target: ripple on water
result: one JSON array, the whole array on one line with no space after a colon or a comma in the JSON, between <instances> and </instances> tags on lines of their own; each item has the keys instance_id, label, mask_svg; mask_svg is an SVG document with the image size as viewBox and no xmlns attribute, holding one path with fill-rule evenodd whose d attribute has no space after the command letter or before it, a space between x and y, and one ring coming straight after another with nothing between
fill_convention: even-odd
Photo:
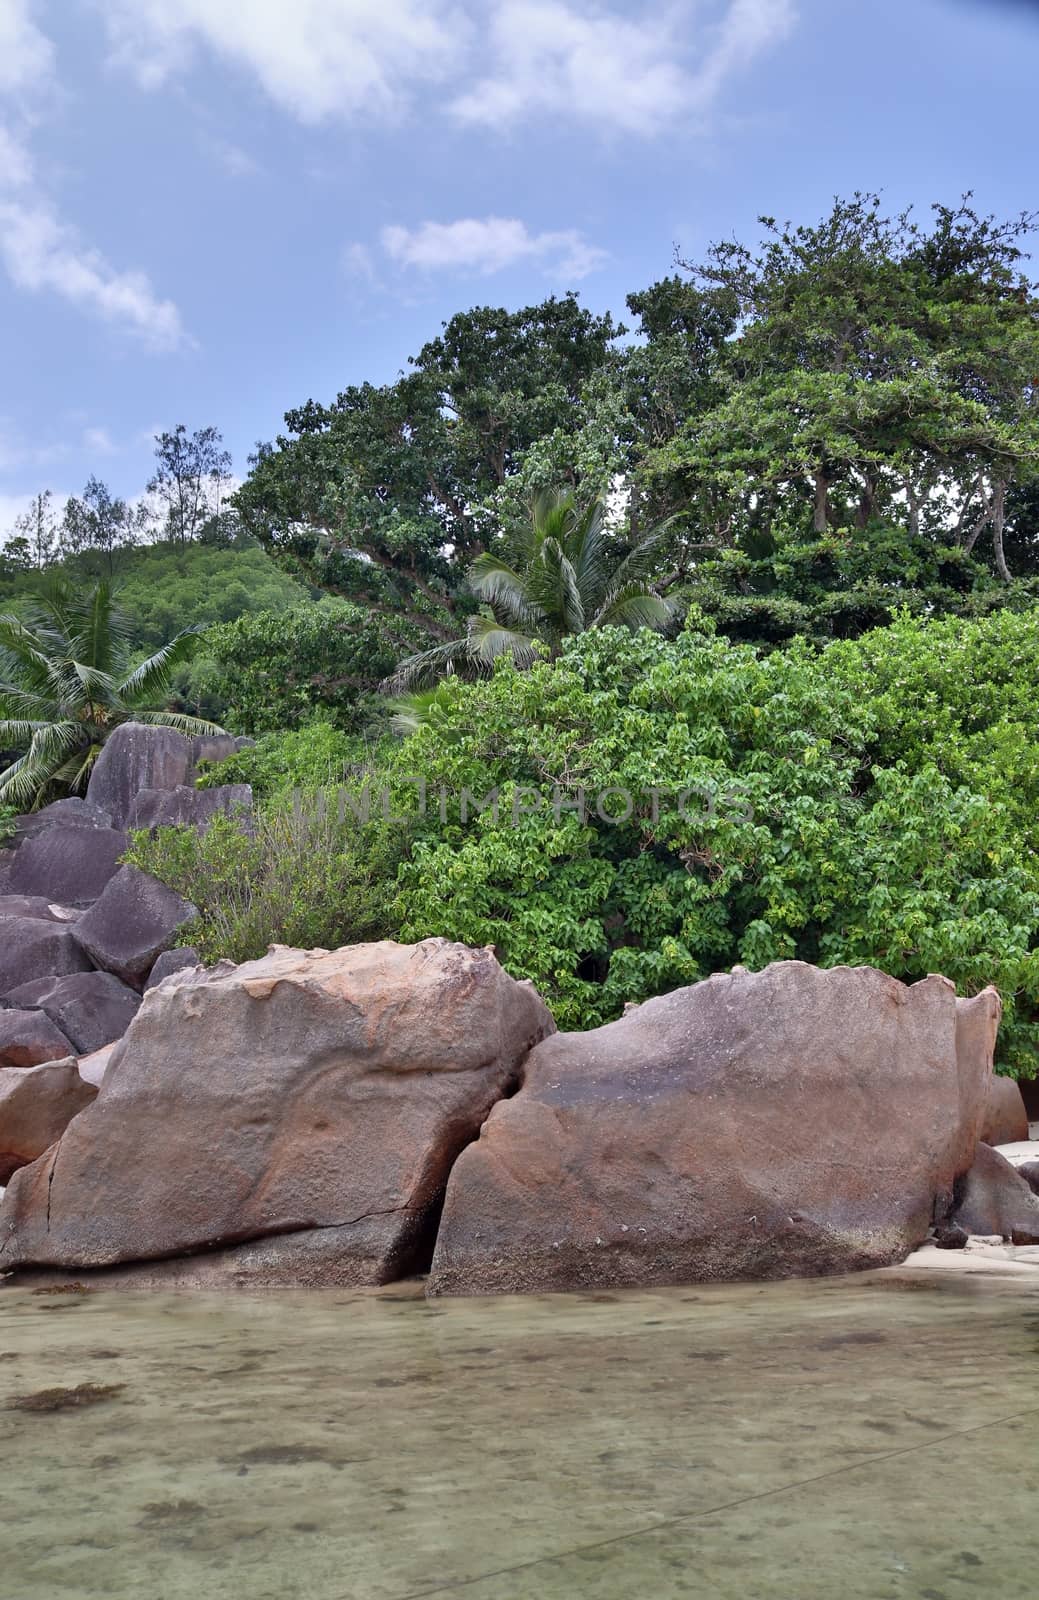
<instances>
[{"instance_id":1,"label":"ripple on water","mask_svg":"<svg viewBox=\"0 0 1039 1600\"><path fill-rule=\"evenodd\" d=\"M164 1600L406 1600L458 1593L466 1600L669 1600L692 1594L806 1600L930 1600L939 1595L1033 1592L1038 1291L1016 1284L897 1286L867 1279L425 1304L416 1291L175 1297L103 1290L49 1297L11 1288L0 1292L0 1404L5 1411L2 1590L21 1600L158 1595ZM48 1394L68 1400L25 1408L18 1403Z\"/></svg>"}]
</instances>

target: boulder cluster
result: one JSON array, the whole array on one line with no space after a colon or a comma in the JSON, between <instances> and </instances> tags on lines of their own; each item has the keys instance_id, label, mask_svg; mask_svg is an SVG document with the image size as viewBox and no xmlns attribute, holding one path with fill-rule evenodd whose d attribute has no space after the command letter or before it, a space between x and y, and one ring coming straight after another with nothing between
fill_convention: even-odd
<instances>
[{"instance_id":1,"label":"boulder cluster","mask_svg":"<svg viewBox=\"0 0 1039 1600\"><path fill-rule=\"evenodd\" d=\"M76 1062L120 1040L135 1016L147 987L178 966L195 966L197 955L185 944L196 908L148 875L121 863L132 830L176 821L203 827L218 810L236 814L251 807L251 790L241 785L201 790L193 786L199 762L234 754L241 742L228 736L191 739L169 729L130 723L116 729L96 762L85 797L60 800L18 820L12 843L0 853L0 1185L27 1159L34 1159L52 1144L62 1106L73 1116L98 1087L80 1074Z\"/></svg>"},{"instance_id":2,"label":"boulder cluster","mask_svg":"<svg viewBox=\"0 0 1039 1600\"><path fill-rule=\"evenodd\" d=\"M934 1230L948 1238L979 1226L1039 1238L1039 1198L978 1136L1009 1111L991 1070L1001 1004L993 989L964 1000L939 976L907 986L870 968L821 970L796 961L722 974L634 1008L622 1020L585 1034L560 1033L534 987L507 976L492 953L432 938L410 947L388 941L327 952L275 948L260 961L176 970L146 992L123 1039L95 1065L101 1088L71 1114L48 1151L15 1172L0 1211L0 1269L15 1279L73 1273L138 1284L350 1286L379 1284L425 1270L431 1295L530 1292L836 1273L898 1263Z\"/></svg>"},{"instance_id":3,"label":"boulder cluster","mask_svg":"<svg viewBox=\"0 0 1039 1600\"><path fill-rule=\"evenodd\" d=\"M85 799L62 801L20 821L14 848L0 865L0 1185L0 1275L104 1274L109 1280L206 1285L375 1285L424 1270L431 1295L550 1291L840 1273L898 1263L928 1237L950 1249L981 1233L1021 1244L1039 1243L1039 1171L1014 1167L993 1147L1029 1138L1019 1087L992 1072L1001 1001L993 988L963 999L938 975L908 986L871 968L820 969L794 961L722 974L629 1009L619 1021L586 1033L561 1033L534 987L507 976L493 953L435 939L310 951L274 947L263 960L205 968L187 943L196 908L121 859L130 829L179 822L204 827L216 812L248 809L248 788L195 789L197 762L229 753L235 740L195 741L133 723L117 730L97 763Z\"/></svg>"}]
</instances>

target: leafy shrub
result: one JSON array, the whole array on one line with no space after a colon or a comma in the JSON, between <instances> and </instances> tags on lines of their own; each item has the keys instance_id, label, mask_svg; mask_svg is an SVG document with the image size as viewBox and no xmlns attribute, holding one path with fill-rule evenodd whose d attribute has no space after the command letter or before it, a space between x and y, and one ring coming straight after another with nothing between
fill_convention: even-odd
<instances>
[{"instance_id":1,"label":"leafy shrub","mask_svg":"<svg viewBox=\"0 0 1039 1600\"><path fill-rule=\"evenodd\" d=\"M906 624L899 636L850 654L795 645L761 660L752 649L694 633L669 643L649 635L592 634L568 647L560 663L521 675L502 669L486 683L443 685L434 716L395 758L452 795L503 786L498 822L488 809L464 822L450 810L419 819L410 859L401 866L397 913L404 938L438 934L497 947L508 969L537 982L564 1026L588 1026L617 1015L625 1000L638 1000L738 962L754 967L792 956L822 963L871 962L908 981L942 970L967 993L995 980L1008 1007L1003 1056L1022 1075L1032 1072L1039 987L1039 874L1032 851L1022 851L1014 802L994 761L968 785L956 742L946 771L939 742L907 737L905 762L881 684L896 657L935 651L927 623ZM973 625L956 670L1000 678L1002 617ZM962 739L989 737L997 753L1006 729L995 717L1002 700L994 683L963 700ZM618 785L637 797L631 817L615 826L594 814L595 793ZM557 783L568 793L581 784L594 799L586 817L548 803ZM512 796L518 784L543 791L545 804L512 827ZM717 799L678 811L672 797L690 785Z\"/></svg>"},{"instance_id":2,"label":"leafy shrub","mask_svg":"<svg viewBox=\"0 0 1039 1600\"><path fill-rule=\"evenodd\" d=\"M205 833L178 826L134 833L126 860L171 886L197 906L201 917L192 927L192 941L205 962L227 957L238 962L258 958L274 942L305 948L327 948L384 937L391 929L385 885L393 880L404 847L401 830L377 823L362 829L313 796L306 805L262 808L250 833L233 819L218 815Z\"/></svg>"},{"instance_id":3,"label":"leafy shrub","mask_svg":"<svg viewBox=\"0 0 1039 1600\"><path fill-rule=\"evenodd\" d=\"M0 847L14 833L14 820L16 813L13 808L0 805Z\"/></svg>"},{"instance_id":4,"label":"leafy shrub","mask_svg":"<svg viewBox=\"0 0 1039 1600\"><path fill-rule=\"evenodd\" d=\"M371 765L374 752L362 737L349 735L326 721L316 719L296 729L261 736L254 745L221 762L204 766L199 781L200 788L236 783L250 783L257 799L280 797L290 798L295 791L333 791L358 770Z\"/></svg>"},{"instance_id":5,"label":"leafy shrub","mask_svg":"<svg viewBox=\"0 0 1039 1600\"><path fill-rule=\"evenodd\" d=\"M347 730L357 730L370 719L378 684L389 675L407 648L393 642L393 624L381 621L351 602L327 600L280 613L268 612L242 616L230 624L210 629L206 645L222 676L229 723L244 734L262 734L299 726L317 713Z\"/></svg>"},{"instance_id":6,"label":"leafy shrub","mask_svg":"<svg viewBox=\"0 0 1039 1600\"><path fill-rule=\"evenodd\" d=\"M1033 1075L1039 1031L1039 759L1030 718L1039 693L1039 613L960 620L898 619L892 627L818 651L802 641L767 655L715 635L687 632L671 643L653 634L595 630L569 643L559 660L519 674L507 663L472 685L451 678L425 699L417 730L408 740L369 748L323 723L268 738L212 775L248 779L270 797L253 839L236 836L221 822L202 841L174 832L135 841L135 859L203 907L201 936L207 956L258 954L270 940L325 945L388 933L411 941L434 934L495 948L511 973L534 980L564 1027L588 1027L617 1016L623 1006L742 962L755 969L779 958L874 964L907 981L944 971L965 994L995 981L1005 997L1002 1063L1022 1077ZM288 793L344 772L350 793L387 788L405 825L386 823L376 803L368 823L292 813Z\"/></svg>"}]
</instances>

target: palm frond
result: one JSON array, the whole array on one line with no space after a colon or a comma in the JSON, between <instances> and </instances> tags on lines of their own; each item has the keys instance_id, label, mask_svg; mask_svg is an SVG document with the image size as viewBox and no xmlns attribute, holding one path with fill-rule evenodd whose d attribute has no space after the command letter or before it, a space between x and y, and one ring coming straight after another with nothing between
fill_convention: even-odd
<instances>
[{"instance_id":1,"label":"palm frond","mask_svg":"<svg viewBox=\"0 0 1039 1600\"><path fill-rule=\"evenodd\" d=\"M595 619L597 626L624 625L632 628L647 627L660 632L669 625L674 615L674 608L668 601L654 594L636 581L618 588L612 588L602 609Z\"/></svg>"},{"instance_id":2,"label":"palm frond","mask_svg":"<svg viewBox=\"0 0 1039 1600\"><path fill-rule=\"evenodd\" d=\"M509 655L517 667L524 669L530 667L537 658L540 639L503 626L494 616L479 615L470 619L469 638L470 651L474 659L489 668L497 658Z\"/></svg>"},{"instance_id":3,"label":"palm frond","mask_svg":"<svg viewBox=\"0 0 1039 1600\"><path fill-rule=\"evenodd\" d=\"M118 685L118 693L130 706L141 700L168 692L174 670L192 657L197 650L203 630L199 626L184 630L143 662Z\"/></svg>"},{"instance_id":4,"label":"palm frond","mask_svg":"<svg viewBox=\"0 0 1039 1600\"><path fill-rule=\"evenodd\" d=\"M454 671L458 666L468 664L470 655L470 642L468 636L441 644L407 658L381 686L384 692L398 696L434 683L442 670Z\"/></svg>"},{"instance_id":5,"label":"palm frond","mask_svg":"<svg viewBox=\"0 0 1039 1600\"><path fill-rule=\"evenodd\" d=\"M535 626L544 616L531 594L528 577L489 552L477 558L470 570L470 583L475 592L504 620L517 625Z\"/></svg>"},{"instance_id":6,"label":"palm frond","mask_svg":"<svg viewBox=\"0 0 1039 1600\"><path fill-rule=\"evenodd\" d=\"M169 727L190 737L220 735L228 731L220 725L207 720L171 711L133 711L133 720L147 725Z\"/></svg>"},{"instance_id":7,"label":"palm frond","mask_svg":"<svg viewBox=\"0 0 1039 1600\"><path fill-rule=\"evenodd\" d=\"M55 775L74 750L82 745L83 731L78 723L54 723L34 731L27 751L0 775L0 803L29 808L38 804Z\"/></svg>"}]
</instances>

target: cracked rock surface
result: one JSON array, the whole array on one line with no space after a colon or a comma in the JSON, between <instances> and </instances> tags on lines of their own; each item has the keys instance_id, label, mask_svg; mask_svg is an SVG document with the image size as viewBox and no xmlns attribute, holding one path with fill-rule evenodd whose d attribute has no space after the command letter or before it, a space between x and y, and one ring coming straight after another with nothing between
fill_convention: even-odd
<instances>
[{"instance_id":1,"label":"cracked rock surface","mask_svg":"<svg viewBox=\"0 0 1039 1600\"><path fill-rule=\"evenodd\" d=\"M428 1244L451 1165L514 1080L529 1047L555 1030L550 1014L532 987L508 978L491 953L432 938L412 947L385 942L326 952L275 948L266 958L202 978L196 969L151 990L111 1058L97 1098L47 1154L15 1175L0 1209L0 1270L34 1266L76 1270L161 1261L179 1282L193 1273L208 1282L217 1269L261 1283L367 1284L399 1276Z\"/></svg>"},{"instance_id":2,"label":"cracked rock surface","mask_svg":"<svg viewBox=\"0 0 1039 1600\"><path fill-rule=\"evenodd\" d=\"M780 962L754 974L739 969L646 1002L621 1020L586 1033L557 1033L531 1051L520 1093L495 1107L477 1141L462 1153L451 1174L429 1282L430 1293L511 1293L813 1275L883 1266L901 1260L926 1237L935 1211L948 1211L956 1179L970 1168L986 1098L1000 1009L994 989L960 1001L950 981L936 976L908 986L871 968L821 970L800 962Z\"/></svg>"}]
</instances>

